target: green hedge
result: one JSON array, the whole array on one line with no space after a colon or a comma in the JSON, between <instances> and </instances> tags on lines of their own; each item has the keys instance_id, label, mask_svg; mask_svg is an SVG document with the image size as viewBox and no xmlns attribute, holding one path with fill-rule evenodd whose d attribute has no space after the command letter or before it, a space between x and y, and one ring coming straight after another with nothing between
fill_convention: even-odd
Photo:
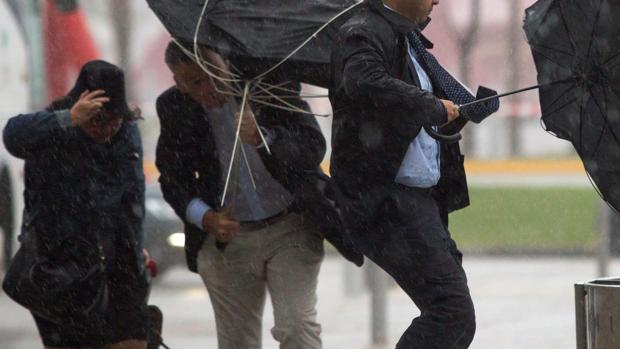
<instances>
[{"instance_id":1,"label":"green hedge","mask_svg":"<svg viewBox=\"0 0 620 349\"><path fill-rule=\"evenodd\" d=\"M470 250L511 251L590 251L594 248L597 236L595 222L600 200L593 188L538 188L499 187L495 188L470 188L471 206L463 210L453 213L450 218L450 229L454 238L461 248Z\"/></svg>"}]
</instances>

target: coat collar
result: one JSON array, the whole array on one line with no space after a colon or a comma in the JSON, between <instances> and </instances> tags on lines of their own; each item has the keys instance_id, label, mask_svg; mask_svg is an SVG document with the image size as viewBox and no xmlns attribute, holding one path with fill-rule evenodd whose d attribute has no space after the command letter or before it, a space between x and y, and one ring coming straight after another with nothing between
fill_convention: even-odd
<instances>
[{"instance_id":1,"label":"coat collar","mask_svg":"<svg viewBox=\"0 0 620 349\"><path fill-rule=\"evenodd\" d=\"M414 31L428 50L434 47L433 43L421 33L430 22L430 18L424 23L419 25L413 22L396 12L385 7L385 6L382 0L364 0L369 7L369 8L383 17L396 28L398 32L404 35L408 35Z\"/></svg>"}]
</instances>

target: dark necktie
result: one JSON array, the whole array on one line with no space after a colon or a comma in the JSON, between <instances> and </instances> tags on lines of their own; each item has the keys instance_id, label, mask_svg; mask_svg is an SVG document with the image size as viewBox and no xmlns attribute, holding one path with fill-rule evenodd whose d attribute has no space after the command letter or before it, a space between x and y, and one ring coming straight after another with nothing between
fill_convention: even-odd
<instances>
[{"instance_id":1,"label":"dark necktie","mask_svg":"<svg viewBox=\"0 0 620 349\"><path fill-rule=\"evenodd\" d=\"M410 33L407 37L412 48L417 55L419 62L425 69L433 84L445 98L459 105L471 102L477 99L496 94L496 92L485 88L479 90L477 98L474 96L446 70L442 67L434 56L428 51L417 33ZM499 109L499 99L493 99L489 101L467 107L461 108L460 113L467 118L476 122L479 122Z\"/></svg>"}]
</instances>

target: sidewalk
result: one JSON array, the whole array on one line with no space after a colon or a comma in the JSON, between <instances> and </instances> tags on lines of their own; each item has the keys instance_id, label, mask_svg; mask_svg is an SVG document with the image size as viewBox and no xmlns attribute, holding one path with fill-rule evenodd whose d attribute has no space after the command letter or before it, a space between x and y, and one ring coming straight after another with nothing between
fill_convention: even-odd
<instances>
[{"instance_id":1,"label":"sidewalk","mask_svg":"<svg viewBox=\"0 0 620 349\"><path fill-rule=\"evenodd\" d=\"M536 258L465 257L465 265L477 310L478 330L471 349L566 349L575 347L573 283L595 278L596 266L593 259L579 258ZM160 306L165 314L164 327L164 338L172 349L216 348L215 328L212 313L207 295L198 276L181 269L176 269L165 275L152 292L151 302ZM340 258L330 257L324 263L319 282L319 319L323 327L324 349L370 349L370 331L369 294L365 292L350 296L344 295L344 272L360 273L359 269L346 267ZM7 299L6 295L0 295L0 349L27 349L40 347L33 322L28 313ZM391 289L388 295L388 327L390 344L384 348L391 348L413 317L418 314L417 310L405 295L398 289ZM270 337L269 330L273 322L270 304L265 308L264 349L276 349L278 344ZM612 274L620 275L620 261L614 261L610 269Z\"/></svg>"},{"instance_id":2,"label":"sidewalk","mask_svg":"<svg viewBox=\"0 0 620 349\"><path fill-rule=\"evenodd\" d=\"M478 331L471 349L521 349L526 348L549 349L575 348L573 283L595 278L596 264L590 259L540 258L535 259L519 258L470 258L466 256L465 263L478 316ZM324 349L370 349L370 295L364 292L356 296L345 296L343 280L345 271L353 270L336 258L329 258L324 264L319 284L319 318L323 328ZM164 285L179 284L185 296L184 314L166 318L167 341L175 348L216 348L215 331L207 297L200 284L196 285L194 276L183 273L173 273L164 281ZM388 326L391 343L384 348L391 348L418 311L404 294L398 289L392 289L388 296ZM264 348L274 349L278 346L271 337L268 331L272 323L271 308L268 303L265 311ZM166 304L180 306L177 302L169 297L175 290L163 288L154 293L153 302L167 308ZM610 269L612 273L620 273L620 262L615 262Z\"/></svg>"}]
</instances>

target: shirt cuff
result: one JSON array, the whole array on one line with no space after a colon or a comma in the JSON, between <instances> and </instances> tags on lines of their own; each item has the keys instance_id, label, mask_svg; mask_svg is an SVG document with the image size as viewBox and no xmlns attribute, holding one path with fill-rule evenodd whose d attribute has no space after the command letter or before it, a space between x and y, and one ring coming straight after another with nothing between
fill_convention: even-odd
<instances>
[{"instance_id":1,"label":"shirt cuff","mask_svg":"<svg viewBox=\"0 0 620 349\"><path fill-rule=\"evenodd\" d=\"M186 220L200 229L203 230L203 226L202 224L204 215L212 208L199 198L195 198L191 200L186 209Z\"/></svg>"},{"instance_id":2,"label":"shirt cuff","mask_svg":"<svg viewBox=\"0 0 620 349\"><path fill-rule=\"evenodd\" d=\"M262 133L264 137L266 143L270 146L272 145L276 137L276 133L271 130L267 128L260 126L259 126ZM257 147L257 149L261 149L261 148L265 147L265 145L262 141Z\"/></svg>"},{"instance_id":3,"label":"shirt cuff","mask_svg":"<svg viewBox=\"0 0 620 349\"><path fill-rule=\"evenodd\" d=\"M63 110L55 111L54 113L56 114L58 122L60 126L63 130L67 130L68 128L72 127L72 122L71 118L70 111L69 109L65 109Z\"/></svg>"}]
</instances>

